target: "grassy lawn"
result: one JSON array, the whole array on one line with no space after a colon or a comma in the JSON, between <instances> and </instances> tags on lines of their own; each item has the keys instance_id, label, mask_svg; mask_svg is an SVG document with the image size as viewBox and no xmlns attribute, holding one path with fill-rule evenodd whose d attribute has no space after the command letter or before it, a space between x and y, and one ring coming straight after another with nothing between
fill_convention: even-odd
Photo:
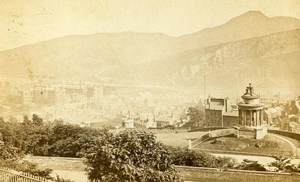
<instances>
[{"instance_id":1,"label":"grassy lawn","mask_svg":"<svg viewBox=\"0 0 300 182\"><path fill-rule=\"evenodd\" d=\"M188 145L188 141L189 139L193 140L199 138L200 138L205 134L208 132L177 132L179 133L174 132L170 132L168 133L156 133L155 135L157 136L157 140L167 145L178 147L187 147Z\"/></svg>"},{"instance_id":2,"label":"grassy lawn","mask_svg":"<svg viewBox=\"0 0 300 182\"><path fill-rule=\"evenodd\" d=\"M225 137L214 139L209 140L201 144L196 146L196 148L201 149L215 150L228 151L242 152L249 153L267 155L283 155L287 156L291 155L291 151L292 151L291 147L285 142L277 138L270 135L267 135L264 139L260 140L241 138Z\"/></svg>"},{"instance_id":3,"label":"grassy lawn","mask_svg":"<svg viewBox=\"0 0 300 182\"><path fill-rule=\"evenodd\" d=\"M26 160L34 163L38 165L38 167L42 169L49 168L53 170L51 174L51 176L56 177L57 175L65 179L69 179L74 181L75 182L88 182L87 177L84 170L85 169L85 165L83 163L83 159L79 158L56 157L47 157L31 156L27 156L22 160Z\"/></svg>"},{"instance_id":4,"label":"grassy lawn","mask_svg":"<svg viewBox=\"0 0 300 182\"><path fill-rule=\"evenodd\" d=\"M287 139L293 143L297 148L300 148L300 141L299 141L295 139L284 136L280 135L282 137Z\"/></svg>"}]
</instances>

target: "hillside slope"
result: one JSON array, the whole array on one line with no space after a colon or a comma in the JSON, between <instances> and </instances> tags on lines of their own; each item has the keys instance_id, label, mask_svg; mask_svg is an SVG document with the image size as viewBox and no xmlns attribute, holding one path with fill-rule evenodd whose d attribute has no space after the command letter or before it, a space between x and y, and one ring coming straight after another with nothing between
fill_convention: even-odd
<instances>
[{"instance_id":1,"label":"hillside slope","mask_svg":"<svg viewBox=\"0 0 300 182\"><path fill-rule=\"evenodd\" d=\"M287 86L293 88L299 88L299 74L300 26L300 20L288 17L277 17L269 18L259 12L248 12L242 15L232 19L225 24L212 28L205 29L195 33L179 37L172 37L158 33L133 33L129 32L117 33L103 33L88 35L69 36L0 52L0 76L4 78L20 78L31 81L47 78L88 81L97 81L115 83L138 84L159 85L189 88L202 88L204 75L209 85L208 89L220 88L230 89L242 83L251 81L260 87L270 87Z\"/></svg>"}]
</instances>

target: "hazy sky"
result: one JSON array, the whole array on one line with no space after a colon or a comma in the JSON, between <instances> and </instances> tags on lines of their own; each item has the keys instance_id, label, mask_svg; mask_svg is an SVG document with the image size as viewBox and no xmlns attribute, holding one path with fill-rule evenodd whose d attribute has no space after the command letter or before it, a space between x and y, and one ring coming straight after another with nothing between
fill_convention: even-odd
<instances>
[{"instance_id":1,"label":"hazy sky","mask_svg":"<svg viewBox=\"0 0 300 182\"><path fill-rule=\"evenodd\" d=\"M291 16L300 19L300 0L0 0L0 50L8 49L27 44L69 35L80 34L89 34L103 32L120 32L124 31L145 32L162 32L173 36L177 36L198 31L204 28L216 26L224 23L233 17L237 16L250 10L256 10L261 11L268 16Z\"/></svg>"}]
</instances>

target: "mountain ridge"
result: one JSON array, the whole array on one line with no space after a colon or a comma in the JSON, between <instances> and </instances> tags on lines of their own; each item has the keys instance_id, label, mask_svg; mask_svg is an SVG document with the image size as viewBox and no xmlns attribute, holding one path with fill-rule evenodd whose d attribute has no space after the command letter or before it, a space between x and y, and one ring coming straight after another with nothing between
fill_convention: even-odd
<instances>
[{"instance_id":1,"label":"mountain ridge","mask_svg":"<svg viewBox=\"0 0 300 182\"><path fill-rule=\"evenodd\" d=\"M66 38L82 36L88 37L97 35L104 36L113 36L125 34L146 35L158 35L167 37L172 38L179 39L204 32L209 31L212 29L221 28L219 27L225 26L234 21L238 20L239 23L244 22L244 18L246 17L250 17L251 19L255 18L256 19L262 18L267 20L268 19L274 19L276 20L284 18L284 22L290 21L294 21L292 23L295 27L290 28L285 24L286 29L280 31L286 31L300 28L300 20L294 17L280 16L269 17L263 14L262 12L258 11L248 11L236 17L234 17L229 20L223 24L212 27L205 28L198 31L178 36L172 36L165 33L159 32L150 32L152 33L138 32L125 31L119 32L104 32L89 34L83 34L85 35L80 34L68 35L51 39L47 40L40 41L35 43L32 43L17 47L5 50L1 50L0 53L3 52L16 49L21 48L28 46L42 43L52 41L58 40ZM242 40L247 38L243 38L239 40ZM271 34L271 33L268 33L264 35ZM278 32L274 32L272 33L277 33Z\"/></svg>"},{"instance_id":2,"label":"mountain ridge","mask_svg":"<svg viewBox=\"0 0 300 182\"><path fill-rule=\"evenodd\" d=\"M133 32L111 33L99 33L88 35L72 35L20 47L0 52L0 75L7 77L18 77L27 79L32 81L41 78L68 79L73 80L111 82L155 84L183 87L190 87L197 84L202 84L204 74L212 74L211 80L213 88L220 85L224 87L232 83L226 81L222 82L222 78L230 80L231 72L238 70L238 74L246 78L250 76L255 77L255 81L262 85L267 79L278 80L278 84L282 84L282 79L278 79L277 75L269 74L259 81L259 75L263 72L280 72L280 77L291 80L294 85L297 75L291 74L287 71L281 72L279 68L264 68L265 64L270 66L268 56L275 60L279 65L292 64L290 68L292 72L297 72L299 67L296 61L300 44L300 21L296 19L287 17L268 17L258 12L248 12L230 20L226 23L217 27L205 29L185 36L174 37L159 33L139 33ZM259 71L260 74L244 74L239 65L251 72ZM245 67L248 62L253 62L253 69ZM268 53L267 59L263 56ZM275 82L269 85L274 87ZM262 63L255 61L260 59Z\"/></svg>"}]
</instances>

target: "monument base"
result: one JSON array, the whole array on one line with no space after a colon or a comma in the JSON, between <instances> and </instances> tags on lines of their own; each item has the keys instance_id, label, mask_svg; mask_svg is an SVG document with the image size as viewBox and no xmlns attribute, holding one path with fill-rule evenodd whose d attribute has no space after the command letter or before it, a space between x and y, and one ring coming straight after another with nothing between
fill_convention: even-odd
<instances>
[{"instance_id":1,"label":"monument base","mask_svg":"<svg viewBox=\"0 0 300 182\"><path fill-rule=\"evenodd\" d=\"M261 126L257 127L234 127L235 129L235 136L238 138L243 138L256 139L260 139L264 138L267 134L267 127L265 126Z\"/></svg>"}]
</instances>

